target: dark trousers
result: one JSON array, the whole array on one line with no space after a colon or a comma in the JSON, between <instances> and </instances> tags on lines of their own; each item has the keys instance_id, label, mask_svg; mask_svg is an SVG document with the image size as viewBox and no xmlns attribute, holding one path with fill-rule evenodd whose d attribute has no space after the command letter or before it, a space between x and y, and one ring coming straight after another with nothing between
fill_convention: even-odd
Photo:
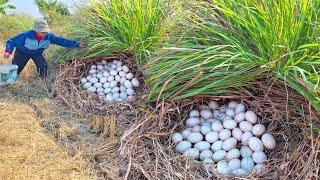
<instances>
[{"instance_id":1,"label":"dark trousers","mask_svg":"<svg viewBox=\"0 0 320 180\"><path fill-rule=\"evenodd\" d=\"M16 50L14 56L13 61L12 59L12 64L14 64L18 66L18 73L19 75L30 59L32 59L36 66L38 74L42 78L46 77L47 73L47 63L43 55L44 54L31 55L24 53L18 50Z\"/></svg>"}]
</instances>

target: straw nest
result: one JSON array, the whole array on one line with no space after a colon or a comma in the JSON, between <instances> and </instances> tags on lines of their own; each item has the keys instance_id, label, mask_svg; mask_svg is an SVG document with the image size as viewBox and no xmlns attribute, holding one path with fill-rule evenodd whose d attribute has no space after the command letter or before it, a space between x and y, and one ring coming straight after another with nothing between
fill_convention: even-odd
<instances>
[{"instance_id":1,"label":"straw nest","mask_svg":"<svg viewBox=\"0 0 320 180\"><path fill-rule=\"evenodd\" d=\"M309 107L307 102L298 94L284 84L279 82L274 82L270 83L264 82L256 84L256 89L249 91L244 90L245 94L241 97L231 96L198 96L191 99L175 102L168 101L158 103L158 106L152 111L145 110L137 120L132 121L130 128L126 130L121 139L120 155L125 159L126 171L123 175L126 179L291 179L315 179L319 178L319 167L320 159L318 154L320 146L319 135L316 130L312 131L308 119L319 129L319 113ZM205 168L200 162L194 161L193 162L175 152L175 144L172 144L170 138L174 132L181 132L185 127L185 121L190 110L199 106L198 104L207 103L209 99L214 99L222 102L226 102L231 99L240 101L246 104L247 108L258 113L259 117L259 122L267 126L267 132L272 134L275 138L277 142L277 148L271 151L267 151L268 161L267 171L261 174L252 173L245 177L222 176ZM301 107L300 111L295 107ZM306 116L301 116L304 112Z\"/></svg>"}]
</instances>

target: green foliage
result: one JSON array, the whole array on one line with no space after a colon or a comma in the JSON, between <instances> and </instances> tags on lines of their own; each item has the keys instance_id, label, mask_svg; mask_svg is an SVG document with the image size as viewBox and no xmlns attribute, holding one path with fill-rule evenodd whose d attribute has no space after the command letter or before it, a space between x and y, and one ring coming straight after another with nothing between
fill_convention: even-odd
<instances>
[{"instance_id":1,"label":"green foliage","mask_svg":"<svg viewBox=\"0 0 320 180\"><path fill-rule=\"evenodd\" d=\"M10 5L6 4L10 1L8 0L0 0L0 14L4 15L5 14L5 10L8 8L10 9L14 9L17 7Z\"/></svg>"},{"instance_id":2,"label":"green foliage","mask_svg":"<svg viewBox=\"0 0 320 180\"><path fill-rule=\"evenodd\" d=\"M58 19L62 17L70 16L70 12L66 4L63 3L58 1L59 0L35 0L35 4L36 4L40 12L44 17L44 19L51 23L53 20Z\"/></svg>"}]
</instances>

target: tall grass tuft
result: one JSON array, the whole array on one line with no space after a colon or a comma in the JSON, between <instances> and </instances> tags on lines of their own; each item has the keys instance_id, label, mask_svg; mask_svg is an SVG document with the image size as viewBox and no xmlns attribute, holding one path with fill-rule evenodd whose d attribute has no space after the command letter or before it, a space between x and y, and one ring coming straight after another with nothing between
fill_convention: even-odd
<instances>
[{"instance_id":1,"label":"tall grass tuft","mask_svg":"<svg viewBox=\"0 0 320 180\"><path fill-rule=\"evenodd\" d=\"M244 86L250 86L261 78L280 79L310 100L314 107L320 111L319 96L320 89L319 84L320 60L320 41L319 37L320 33L319 21L320 13L320 2L316 0L305 0L297 1L293 0L271 1L247 0L212 0L208 3L200 3L192 8L193 16L184 27L186 33L181 36L178 42L161 49L159 54L146 66L147 84L152 87L149 96L150 101L162 98L180 99L199 94L219 94L228 92L232 89L232 94L239 93L237 89Z\"/></svg>"}]
</instances>

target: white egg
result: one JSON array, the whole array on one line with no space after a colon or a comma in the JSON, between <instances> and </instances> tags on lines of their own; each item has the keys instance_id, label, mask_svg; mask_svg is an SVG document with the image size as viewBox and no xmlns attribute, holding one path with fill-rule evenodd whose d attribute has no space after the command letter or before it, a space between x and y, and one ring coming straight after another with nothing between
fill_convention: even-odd
<instances>
[{"instance_id":1,"label":"white egg","mask_svg":"<svg viewBox=\"0 0 320 180\"><path fill-rule=\"evenodd\" d=\"M122 70L122 66L117 66L116 71L121 72Z\"/></svg>"},{"instance_id":2,"label":"white egg","mask_svg":"<svg viewBox=\"0 0 320 180\"><path fill-rule=\"evenodd\" d=\"M182 131L183 138L186 139L187 139L187 137L193 132L189 129L184 129L186 130Z\"/></svg>"},{"instance_id":3,"label":"white egg","mask_svg":"<svg viewBox=\"0 0 320 180\"><path fill-rule=\"evenodd\" d=\"M208 105L210 108L210 109L215 110L219 107L219 104L215 101L210 101Z\"/></svg>"},{"instance_id":4,"label":"white egg","mask_svg":"<svg viewBox=\"0 0 320 180\"><path fill-rule=\"evenodd\" d=\"M213 113L209 110L201 110L200 112L200 116L205 119L208 119L213 117Z\"/></svg>"},{"instance_id":5,"label":"white egg","mask_svg":"<svg viewBox=\"0 0 320 180\"><path fill-rule=\"evenodd\" d=\"M249 139L254 136L252 134L251 132L244 132L242 136L242 137L241 141L242 145L247 146L248 144Z\"/></svg>"},{"instance_id":6,"label":"white egg","mask_svg":"<svg viewBox=\"0 0 320 180\"><path fill-rule=\"evenodd\" d=\"M87 79L89 82L92 77L90 74L88 77L87 75Z\"/></svg>"},{"instance_id":7,"label":"white egg","mask_svg":"<svg viewBox=\"0 0 320 180\"><path fill-rule=\"evenodd\" d=\"M221 113L225 113L227 109L227 106L226 105L222 105L219 109Z\"/></svg>"},{"instance_id":8,"label":"white egg","mask_svg":"<svg viewBox=\"0 0 320 180\"><path fill-rule=\"evenodd\" d=\"M233 169L232 174L238 176L243 176L247 174L247 171L243 169L239 168L239 169L234 170Z\"/></svg>"},{"instance_id":9,"label":"white egg","mask_svg":"<svg viewBox=\"0 0 320 180\"><path fill-rule=\"evenodd\" d=\"M212 132L211 126L211 123L209 122L204 122L200 125L205 126L209 126Z\"/></svg>"},{"instance_id":10,"label":"white egg","mask_svg":"<svg viewBox=\"0 0 320 180\"><path fill-rule=\"evenodd\" d=\"M132 88L128 88L126 91L127 94L130 95L134 95L135 93L135 92Z\"/></svg>"},{"instance_id":11,"label":"white egg","mask_svg":"<svg viewBox=\"0 0 320 180\"><path fill-rule=\"evenodd\" d=\"M240 151L238 149L234 148L234 149L229 150L227 153L226 157L228 161L231 161L232 159L236 159L240 158Z\"/></svg>"},{"instance_id":12,"label":"white egg","mask_svg":"<svg viewBox=\"0 0 320 180\"><path fill-rule=\"evenodd\" d=\"M243 112L241 112L237 114L236 115L234 118L234 120L238 123L239 123L245 120L245 113Z\"/></svg>"},{"instance_id":13,"label":"white egg","mask_svg":"<svg viewBox=\"0 0 320 180\"><path fill-rule=\"evenodd\" d=\"M96 91L96 87L90 87L86 90L93 93L97 92Z\"/></svg>"},{"instance_id":14,"label":"white egg","mask_svg":"<svg viewBox=\"0 0 320 180\"><path fill-rule=\"evenodd\" d=\"M257 124L253 126L252 130L252 134L258 137L259 137L265 133L266 129L264 125L262 124Z\"/></svg>"},{"instance_id":15,"label":"white egg","mask_svg":"<svg viewBox=\"0 0 320 180\"><path fill-rule=\"evenodd\" d=\"M91 69L96 69L98 67L95 65L91 65Z\"/></svg>"},{"instance_id":16,"label":"white egg","mask_svg":"<svg viewBox=\"0 0 320 180\"><path fill-rule=\"evenodd\" d=\"M107 82L103 84L103 88L109 88L110 84L111 83Z\"/></svg>"},{"instance_id":17,"label":"white egg","mask_svg":"<svg viewBox=\"0 0 320 180\"><path fill-rule=\"evenodd\" d=\"M113 59L112 64L118 65L116 64L120 61L116 60L114 60Z\"/></svg>"},{"instance_id":18,"label":"white egg","mask_svg":"<svg viewBox=\"0 0 320 180\"><path fill-rule=\"evenodd\" d=\"M88 82L86 82L83 86L83 88L87 90L88 88L92 87L92 83Z\"/></svg>"},{"instance_id":19,"label":"white egg","mask_svg":"<svg viewBox=\"0 0 320 180\"><path fill-rule=\"evenodd\" d=\"M231 118L231 117L226 115L226 116L223 117L222 122L226 121L227 120L233 120L233 118Z\"/></svg>"},{"instance_id":20,"label":"white egg","mask_svg":"<svg viewBox=\"0 0 320 180\"><path fill-rule=\"evenodd\" d=\"M120 77L125 78L127 74L123 71L120 71L119 73Z\"/></svg>"},{"instance_id":21,"label":"white egg","mask_svg":"<svg viewBox=\"0 0 320 180\"><path fill-rule=\"evenodd\" d=\"M121 81L121 77L118 75L116 75L115 78L116 81L119 82Z\"/></svg>"},{"instance_id":22,"label":"white egg","mask_svg":"<svg viewBox=\"0 0 320 180\"><path fill-rule=\"evenodd\" d=\"M102 60L101 63L105 65L106 63L107 65L107 61L106 60Z\"/></svg>"},{"instance_id":23,"label":"white egg","mask_svg":"<svg viewBox=\"0 0 320 180\"><path fill-rule=\"evenodd\" d=\"M244 114L245 110L245 105L241 103L240 103L236 106L235 111L235 113L238 114L238 113L243 112Z\"/></svg>"},{"instance_id":24,"label":"white egg","mask_svg":"<svg viewBox=\"0 0 320 180\"><path fill-rule=\"evenodd\" d=\"M206 120L204 118L200 117L200 124L202 124L206 122Z\"/></svg>"},{"instance_id":25,"label":"white egg","mask_svg":"<svg viewBox=\"0 0 320 180\"><path fill-rule=\"evenodd\" d=\"M214 165L214 163L212 159L210 158L212 157L208 158L207 158L203 160L203 162L205 166L205 167L210 168L212 168ZM201 157L201 152L200 154L200 159ZM208 155L206 154L202 156Z\"/></svg>"},{"instance_id":26,"label":"white egg","mask_svg":"<svg viewBox=\"0 0 320 180\"><path fill-rule=\"evenodd\" d=\"M225 159L225 158L227 154L227 152L223 150L219 150L217 151L213 154L212 159L215 161L219 161Z\"/></svg>"},{"instance_id":27,"label":"white egg","mask_svg":"<svg viewBox=\"0 0 320 180\"><path fill-rule=\"evenodd\" d=\"M226 114L224 113L220 113L218 117L218 119L223 120L226 116Z\"/></svg>"},{"instance_id":28,"label":"white egg","mask_svg":"<svg viewBox=\"0 0 320 180\"><path fill-rule=\"evenodd\" d=\"M200 105L199 108L200 112L202 110L209 110L210 111L211 110L209 106L205 105Z\"/></svg>"},{"instance_id":29,"label":"white egg","mask_svg":"<svg viewBox=\"0 0 320 180\"><path fill-rule=\"evenodd\" d=\"M174 143L179 142L183 140L183 138L182 134L178 133L174 133L172 136L172 142Z\"/></svg>"},{"instance_id":30,"label":"white egg","mask_svg":"<svg viewBox=\"0 0 320 180\"><path fill-rule=\"evenodd\" d=\"M232 118L234 118L236 115L235 111L233 110L235 109L227 109L226 111L226 115Z\"/></svg>"},{"instance_id":31,"label":"white egg","mask_svg":"<svg viewBox=\"0 0 320 180\"><path fill-rule=\"evenodd\" d=\"M196 125L200 124L200 119L195 117L192 117L186 120L186 124L188 127L192 127Z\"/></svg>"},{"instance_id":32,"label":"white egg","mask_svg":"<svg viewBox=\"0 0 320 180\"><path fill-rule=\"evenodd\" d=\"M253 151L247 146L242 146L240 150L240 154L242 158L247 157L252 157Z\"/></svg>"},{"instance_id":33,"label":"white egg","mask_svg":"<svg viewBox=\"0 0 320 180\"><path fill-rule=\"evenodd\" d=\"M117 81L113 80L112 82L111 80L109 87L112 88L116 87L118 83Z\"/></svg>"},{"instance_id":34,"label":"white egg","mask_svg":"<svg viewBox=\"0 0 320 180\"><path fill-rule=\"evenodd\" d=\"M111 68L115 70L117 67L117 65L116 64L112 64L111 67Z\"/></svg>"},{"instance_id":35,"label":"white egg","mask_svg":"<svg viewBox=\"0 0 320 180\"><path fill-rule=\"evenodd\" d=\"M105 77L101 77L103 78L100 78L100 82L103 83L105 83L109 80Z\"/></svg>"},{"instance_id":36,"label":"white egg","mask_svg":"<svg viewBox=\"0 0 320 180\"><path fill-rule=\"evenodd\" d=\"M219 139L224 141L225 140L229 138L230 136L231 138L231 131L228 129L224 129L220 131L219 134Z\"/></svg>"},{"instance_id":37,"label":"white egg","mask_svg":"<svg viewBox=\"0 0 320 180\"><path fill-rule=\"evenodd\" d=\"M197 132L192 132L192 134L191 132L187 138L188 141L192 143L196 143L202 141L203 139L203 135L201 133Z\"/></svg>"},{"instance_id":38,"label":"white egg","mask_svg":"<svg viewBox=\"0 0 320 180\"><path fill-rule=\"evenodd\" d=\"M97 76L97 74L91 74L92 78L96 78Z\"/></svg>"},{"instance_id":39,"label":"white egg","mask_svg":"<svg viewBox=\"0 0 320 180\"><path fill-rule=\"evenodd\" d=\"M254 166L254 160L253 162L252 158L248 157L246 157L242 159L241 164L241 168L247 171L251 171L250 172L253 170Z\"/></svg>"},{"instance_id":40,"label":"white egg","mask_svg":"<svg viewBox=\"0 0 320 180\"><path fill-rule=\"evenodd\" d=\"M230 173L230 169L227 162L225 161L219 161L217 164L217 172L221 174L226 175Z\"/></svg>"},{"instance_id":41,"label":"white egg","mask_svg":"<svg viewBox=\"0 0 320 180\"><path fill-rule=\"evenodd\" d=\"M120 61L118 62L117 63L117 67L119 67L123 65L124 64Z\"/></svg>"},{"instance_id":42,"label":"white egg","mask_svg":"<svg viewBox=\"0 0 320 180\"><path fill-rule=\"evenodd\" d=\"M194 127L193 125L192 132L200 132L201 130L201 126L199 125L195 125Z\"/></svg>"},{"instance_id":43,"label":"white egg","mask_svg":"<svg viewBox=\"0 0 320 180\"><path fill-rule=\"evenodd\" d=\"M253 126L250 122L246 121L241 121L243 122L240 122L239 126L242 131L245 132L251 132L253 127Z\"/></svg>"},{"instance_id":44,"label":"white egg","mask_svg":"<svg viewBox=\"0 0 320 180\"><path fill-rule=\"evenodd\" d=\"M237 140L235 138L231 137L227 139L223 142L222 148L223 150L228 151L235 148L237 144Z\"/></svg>"},{"instance_id":45,"label":"white egg","mask_svg":"<svg viewBox=\"0 0 320 180\"><path fill-rule=\"evenodd\" d=\"M105 65L104 64L104 68L109 71L110 69L111 71L111 66Z\"/></svg>"},{"instance_id":46,"label":"white egg","mask_svg":"<svg viewBox=\"0 0 320 180\"><path fill-rule=\"evenodd\" d=\"M124 78L121 78L120 83L123 84L124 84L124 82L128 79Z\"/></svg>"},{"instance_id":47,"label":"white egg","mask_svg":"<svg viewBox=\"0 0 320 180\"><path fill-rule=\"evenodd\" d=\"M96 92L101 95L104 96L105 95L104 92L104 88L100 87L98 88L97 88Z\"/></svg>"},{"instance_id":48,"label":"white egg","mask_svg":"<svg viewBox=\"0 0 320 180\"><path fill-rule=\"evenodd\" d=\"M200 154L200 160L202 161L209 158L211 159L211 158L213 154L214 153L210 150L203 150Z\"/></svg>"},{"instance_id":49,"label":"white egg","mask_svg":"<svg viewBox=\"0 0 320 180\"><path fill-rule=\"evenodd\" d=\"M229 120L230 119L226 120L223 122L223 127L226 129L230 129L231 130L235 128L236 126L237 128L237 122L231 119Z\"/></svg>"},{"instance_id":50,"label":"white egg","mask_svg":"<svg viewBox=\"0 0 320 180\"><path fill-rule=\"evenodd\" d=\"M122 92L126 92L127 90L125 86L121 85L120 88L121 93Z\"/></svg>"},{"instance_id":51,"label":"white egg","mask_svg":"<svg viewBox=\"0 0 320 180\"><path fill-rule=\"evenodd\" d=\"M127 73L129 72L129 67L125 65L123 67L122 65L122 70Z\"/></svg>"},{"instance_id":52,"label":"white egg","mask_svg":"<svg viewBox=\"0 0 320 180\"><path fill-rule=\"evenodd\" d=\"M211 123L212 123L216 121L218 121L218 120L213 118L209 118L209 120L208 118L206 122Z\"/></svg>"},{"instance_id":53,"label":"white egg","mask_svg":"<svg viewBox=\"0 0 320 180\"><path fill-rule=\"evenodd\" d=\"M87 82L88 81L87 78L81 78L80 82L82 83L80 84L83 84Z\"/></svg>"},{"instance_id":54,"label":"white egg","mask_svg":"<svg viewBox=\"0 0 320 180\"><path fill-rule=\"evenodd\" d=\"M218 118L220 113L220 111L218 110L214 110L213 113L214 118Z\"/></svg>"},{"instance_id":55,"label":"white egg","mask_svg":"<svg viewBox=\"0 0 320 180\"><path fill-rule=\"evenodd\" d=\"M201 128L200 132L204 135L206 135L213 130L211 128L210 126L202 125Z\"/></svg>"},{"instance_id":56,"label":"white egg","mask_svg":"<svg viewBox=\"0 0 320 180\"><path fill-rule=\"evenodd\" d=\"M200 152L205 150L209 150L211 146L210 143L209 143L206 141L199 141L201 142L197 142L194 146L194 148L200 151Z\"/></svg>"},{"instance_id":57,"label":"white egg","mask_svg":"<svg viewBox=\"0 0 320 180\"><path fill-rule=\"evenodd\" d=\"M185 150L183 153L183 155L187 157L192 159L196 159L199 158L200 153L199 150L198 150L194 148L192 148Z\"/></svg>"},{"instance_id":58,"label":"white egg","mask_svg":"<svg viewBox=\"0 0 320 180\"><path fill-rule=\"evenodd\" d=\"M104 66L102 65L97 65L97 69L99 70L103 70L104 68Z\"/></svg>"},{"instance_id":59,"label":"white egg","mask_svg":"<svg viewBox=\"0 0 320 180\"><path fill-rule=\"evenodd\" d=\"M212 131L208 133L205 135L205 140L210 143L212 143L216 142L219 138L219 134L216 132Z\"/></svg>"},{"instance_id":60,"label":"white egg","mask_svg":"<svg viewBox=\"0 0 320 180\"><path fill-rule=\"evenodd\" d=\"M134 74L133 73L129 73L125 75L126 79L130 80L134 78Z\"/></svg>"},{"instance_id":61,"label":"white egg","mask_svg":"<svg viewBox=\"0 0 320 180\"><path fill-rule=\"evenodd\" d=\"M118 93L120 89L119 87L115 87L111 89L113 90L110 92L114 93Z\"/></svg>"},{"instance_id":62,"label":"white egg","mask_svg":"<svg viewBox=\"0 0 320 180\"><path fill-rule=\"evenodd\" d=\"M98 95L100 97L104 97L106 95L102 92L99 92ZM100 89L99 87L97 90L97 92L99 88Z\"/></svg>"},{"instance_id":63,"label":"white egg","mask_svg":"<svg viewBox=\"0 0 320 180\"><path fill-rule=\"evenodd\" d=\"M132 83L128 80L127 79L124 83L124 86L127 88L133 88L133 87Z\"/></svg>"},{"instance_id":64,"label":"white egg","mask_svg":"<svg viewBox=\"0 0 320 180\"><path fill-rule=\"evenodd\" d=\"M113 99L117 99L120 98L120 94L118 93L113 93L112 97L113 95Z\"/></svg>"},{"instance_id":65,"label":"white egg","mask_svg":"<svg viewBox=\"0 0 320 180\"><path fill-rule=\"evenodd\" d=\"M255 124L257 122L257 118L258 119L256 114L252 111L247 111L245 114L245 119L252 124Z\"/></svg>"},{"instance_id":66,"label":"white egg","mask_svg":"<svg viewBox=\"0 0 320 180\"><path fill-rule=\"evenodd\" d=\"M112 89L110 88L105 88L104 91L105 95L106 94L110 93Z\"/></svg>"},{"instance_id":67,"label":"white egg","mask_svg":"<svg viewBox=\"0 0 320 180\"><path fill-rule=\"evenodd\" d=\"M211 149L214 153L215 152L223 149L222 148L223 141L220 140L215 142L211 145Z\"/></svg>"},{"instance_id":68,"label":"white egg","mask_svg":"<svg viewBox=\"0 0 320 180\"><path fill-rule=\"evenodd\" d=\"M232 131L232 138L233 136L236 140L237 138L237 141L241 141L243 133L238 127L236 129L235 127Z\"/></svg>"},{"instance_id":69,"label":"white egg","mask_svg":"<svg viewBox=\"0 0 320 180\"><path fill-rule=\"evenodd\" d=\"M251 137L248 142L249 147L254 151L263 151L264 149L263 143L262 142L259 138L255 137Z\"/></svg>"},{"instance_id":70,"label":"white egg","mask_svg":"<svg viewBox=\"0 0 320 180\"><path fill-rule=\"evenodd\" d=\"M98 79L102 79L100 78L104 77L102 73L98 73L97 76Z\"/></svg>"},{"instance_id":71,"label":"white egg","mask_svg":"<svg viewBox=\"0 0 320 180\"><path fill-rule=\"evenodd\" d=\"M181 141L177 144L176 149L176 151L180 153L182 153L186 150L191 148L192 146L192 144L188 141Z\"/></svg>"},{"instance_id":72,"label":"white egg","mask_svg":"<svg viewBox=\"0 0 320 180\"><path fill-rule=\"evenodd\" d=\"M98 71L95 69L90 69L89 72L89 74L94 74Z\"/></svg>"},{"instance_id":73,"label":"white egg","mask_svg":"<svg viewBox=\"0 0 320 180\"><path fill-rule=\"evenodd\" d=\"M216 121L214 122L213 122L211 126L212 130L216 132L220 132L223 128L223 125L220 123L222 122Z\"/></svg>"},{"instance_id":74,"label":"white egg","mask_svg":"<svg viewBox=\"0 0 320 180\"><path fill-rule=\"evenodd\" d=\"M103 76L107 78L108 77L110 76L109 72L107 71L106 70L103 74Z\"/></svg>"},{"instance_id":75,"label":"white egg","mask_svg":"<svg viewBox=\"0 0 320 180\"><path fill-rule=\"evenodd\" d=\"M119 73L115 70L111 70L110 73L110 75L115 76Z\"/></svg>"},{"instance_id":76,"label":"white egg","mask_svg":"<svg viewBox=\"0 0 320 180\"><path fill-rule=\"evenodd\" d=\"M252 154L252 158L254 162L258 164L263 163L267 160L267 157L265 153L261 151L256 151Z\"/></svg>"},{"instance_id":77,"label":"white egg","mask_svg":"<svg viewBox=\"0 0 320 180\"><path fill-rule=\"evenodd\" d=\"M276 142L274 138L271 134L266 133L262 136L261 140L262 138L262 142L265 148L266 147L268 149L275 149L276 145Z\"/></svg>"},{"instance_id":78,"label":"white egg","mask_svg":"<svg viewBox=\"0 0 320 180\"><path fill-rule=\"evenodd\" d=\"M133 86L135 87L139 87L140 85L140 83L138 79L137 78L133 78L131 81Z\"/></svg>"},{"instance_id":79,"label":"white egg","mask_svg":"<svg viewBox=\"0 0 320 180\"><path fill-rule=\"evenodd\" d=\"M267 171L266 166L265 164L258 164L256 165L255 165L254 169L257 173L262 174L266 172Z\"/></svg>"},{"instance_id":80,"label":"white egg","mask_svg":"<svg viewBox=\"0 0 320 180\"><path fill-rule=\"evenodd\" d=\"M114 81L115 77L113 76L108 76L107 81L108 79L108 82Z\"/></svg>"},{"instance_id":81,"label":"white egg","mask_svg":"<svg viewBox=\"0 0 320 180\"><path fill-rule=\"evenodd\" d=\"M241 167L241 161L239 159L235 158L235 159L230 160L228 164L229 167L231 171L238 169L242 168Z\"/></svg>"},{"instance_id":82,"label":"white egg","mask_svg":"<svg viewBox=\"0 0 320 180\"><path fill-rule=\"evenodd\" d=\"M96 78L91 78L90 81L93 85L94 84L98 82L98 79Z\"/></svg>"},{"instance_id":83,"label":"white egg","mask_svg":"<svg viewBox=\"0 0 320 180\"><path fill-rule=\"evenodd\" d=\"M198 110L191 110L189 113L189 117L199 117L200 114Z\"/></svg>"},{"instance_id":84,"label":"white egg","mask_svg":"<svg viewBox=\"0 0 320 180\"><path fill-rule=\"evenodd\" d=\"M232 101L228 103L228 108L233 109L235 109L238 104L237 102L233 101Z\"/></svg>"},{"instance_id":85,"label":"white egg","mask_svg":"<svg viewBox=\"0 0 320 180\"><path fill-rule=\"evenodd\" d=\"M97 82L97 83L94 84L94 87L99 88L103 87L102 86L102 83Z\"/></svg>"}]
</instances>

